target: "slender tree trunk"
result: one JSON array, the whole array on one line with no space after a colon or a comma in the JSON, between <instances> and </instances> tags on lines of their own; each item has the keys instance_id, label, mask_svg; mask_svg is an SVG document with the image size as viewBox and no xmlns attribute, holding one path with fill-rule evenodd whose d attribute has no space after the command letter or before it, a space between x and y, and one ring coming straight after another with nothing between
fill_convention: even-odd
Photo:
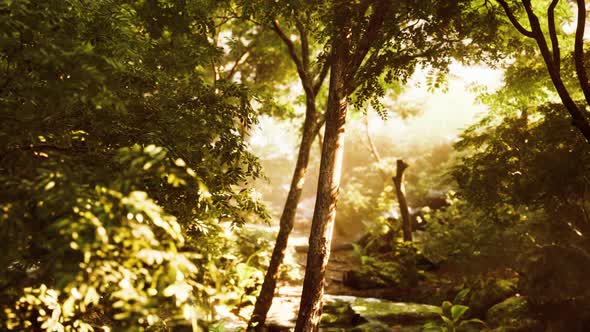
<instances>
[{"instance_id":1,"label":"slender tree trunk","mask_svg":"<svg viewBox=\"0 0 590 332\"><path fill-rule=\"evenodd\" d=\"M319 154L321 157L322 152L323 142L323 136L321 132L319 130L317 135L318 139L318 148Z\"/></svg>"},{"instance_id":2,"label":"slender tree trunk","mask_svg":"<svg viewBox=\"0 0 590 332\"><path fill-rule=\"evenodd\" d=\"M257 331L261 331L265 323L268 312L272 304L273 299L279 274L279 268L283 261L288 243L288 238L293 228L297 208L301 195L305 176L309 161L309 156L316 133L317 119L317 114L314 96L307 96L307 108L297 160L291 183L290 189L284 206L279 225L279 230L271 258L260 293L255 304L255 307L248 326L248 330L254 329Z\"/></svg>"},{"instance_id":3,"label":"slender tree trunk","mask_svg":"<svg viewBox=\"0 0 590 332\"><path fill-rule=\"evenodd\" d=\"M289 236L293 228L297 207L300 200L305 175L308 167L310 151L315 137L321 128L323 121L319 121L316 106L316 97L327 75L329 66L324 64L315 75L310 67L310 52L306 27L302 22L296 20L295 24L301 38L300 53L296 51L296 46L290 38L282 29L276 20L272 20L272 28L288 49L289 56L295 65L306 96L306 114L302 134L302 138L295 168L288 196L281 216L277 238L273 251L269 267L248 326L248 329L255 328L258 332L263 328L267 314L271 306L279 274L279 269L284 258Z\"/></svg>"},{"instance_id":4,"label":"slender tree trunk","mask_svg":"<svg viewBox=\"0 0 590 332\"><path fill-rule=\"evenodd\" d=\"M345 53L342 49L340 52L335 51L331 68L329 93L326 117L325 130L316 201L309 240L309 248L305 275L298 318L294 332L311 331L317 331L321 314L325 275L326 267L329 259L331 242L336 210L336 204L340 182L344 143L344 129L348 102L347 98L348 94L345 85L344 73L346 60Z\"/></svg>"},{"instance_id":5,"label":"slender tree trunk","mask_svg":"<svg viewBox=\"0 0 590 332\"><path fill-rule=\"evenodd\" d=\"M402 223L403 237L404 241L412 242L412 226L409 213L409 209L407 203L405 195L404 180L403 174L405 170L410 166L403 161L402 159L397 159L396 176L392 178L395 185L400 211L402 218Z\"/></svg>"}]
</instances>

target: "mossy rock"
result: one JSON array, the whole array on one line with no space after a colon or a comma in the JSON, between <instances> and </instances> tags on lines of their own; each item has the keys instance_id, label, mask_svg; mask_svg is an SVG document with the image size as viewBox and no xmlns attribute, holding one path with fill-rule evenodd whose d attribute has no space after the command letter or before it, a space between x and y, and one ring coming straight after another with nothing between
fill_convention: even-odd
<instances>
[{"instance_id":1,"label":"mossy rock","mask_svg":"<svg viewBox=\"0 0 590 332\"><path fill-rule=\"evenodd\" d=\"M401 266L395 262L378 262L373 265L365 265L357 269L345 272L343 280L344 285L354 289L362 290L384 288L391 288L399 286L403 275Z\"/></svg>"},{"instance_id":2,"label":"mossy rock","mask_svg":"<svg viewBox=\"0 0 590 332\"><path fill-rule=\"evenodd\" d=\"M517 284L509 280L501 279L496 280L491 280L482 285L481 287L473 289L466 304L470 309L470 317L481 317L485 315L488 309L497 304L515 295L517 291Z\"/></svg>"},{"instance_id":3,"label":"mossy rock","mask_svg":"<svg viewBox=\"0 0 590 332\"><path fill-rule=\"evenodd\" d=\"M362 317L370 321L379 321L388 324L419 324L439 317L441 313L441 309L436 306L411 303L400 303L368 298L357 298L352 304L352 309Z\"/></svg>"},{"instance_id":4,"label":"mossy rock","mask_svg":"<svg viewBox=\"0 0 590 332\"><path fill-rule=\"evenodd\" d=\"M551 245L540 248L526 256L526 260L522 268L522 276L520 280L519 287L523 294L526 294L534 310L542 316L543 320L565 326L574 326L572 327L562 327L564 331L576 331L578 324L587 326L590 322L590 289L587 284L588 275L590 275L590 253L582 247ZM589 331L586 327L581 331Z\"/></svg>"},{"instance_id":5,"label":"mossy rock","mask_svg":"<svg viewBox=\"0 0 590 332\"><path fill-rule=\"evenodd\" d=\"M362 323L367 322L361 316L352 309L350 301L340 300L335 301L326 303L323 307L323 312L320 325L325 327L336 326L355 326Z\"/></svg>"},{"instance_id":6,"label":"mossy rock","mask_svg":"<svg viewBox=\"0 0 590 332\"><path fill-rule=\"evenodd\" d=\"M486 315L486 320L489 326L496 328L494 331L501 332L534 332L542 330L542 326L537 320L532 317L531 307L526 297L519 296L515 296L507 299L502 302L495 305L489 309Z\"/></svg>"},{"instance_id":7,"label":"mossy rock","mask_svg":"<svg viewBox=\"0 0 590 332\"><path fill-rule=\"evenodd\" d=\"M368 322L350 329L350 332L391 332L392 330L389 326L383 323L379 322Z\"/></svg>"},{"instance_id":8,"label":"mossy rock","mask_svg":"<svg viewBox=\"0 0 590 332\"><path fill-rule=\"evenodd\" d=\"M387 326L405 325L420 325L430 320L438 320L442 310L437 306L409 303L401 303L371 298L357 298L350 296L335 296L329 295L325 297L324 314L322 317L322 326L329 327L337 326L340 327L354 327L369 323L381 323Z\"/></svg>"},{"instance_id":9,"label":"mossy rock","mask_svg":"<svg viewBox=\"0 0 590 332\"><path fill-rule=\"evenodd\" d=\"M520 321L512 321L509 325L503 326L498 327L488 331L493 332L536 332L545 331L543 324L538 321L534 319L527 318ZM554 330L557 331L565 331L567 330ZM487 331L489 330L484 330Z\"/></svg>"},{"instance_id":10,"label":"mossy rock","mask_svg":"<svg viewBox=\"0 0 590 332\"><path fill-rule=\"evenodd\" d=\"M394 325L390 326L386 324L379 322L370 322L360 325L349 330L351 332L422 332L422 325L409 325L411 326Z\"/></svg>"},{"instance_id":11,"label":"mossy rock","mask_svg":"<svg viewBox=\"0 0 590 332\"><path fill-rule=\"evenodd\" d=\"M378 276L369 271L361 269L362 270L352 270L344 272L343 284L348 287L359 290L375 289L387 287L392 284L389 282L384 280Z\"/></svg>"}]
</instances>

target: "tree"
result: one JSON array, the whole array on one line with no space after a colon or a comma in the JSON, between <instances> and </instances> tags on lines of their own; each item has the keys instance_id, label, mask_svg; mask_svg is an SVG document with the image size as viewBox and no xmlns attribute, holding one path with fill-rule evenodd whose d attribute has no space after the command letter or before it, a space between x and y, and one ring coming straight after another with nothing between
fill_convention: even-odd
<instances>
[{"instance_id":1,"label":"tree","mask_svg":"<svg viewBox=\"0 0 590 332\"><path fill-rule=\"evenodd\" d=\"M558 32L555 19L555 11L560 0L553 0L547 9L547 16L548 34L551 46L547 43L546 33L541 27L539 18L536 14L530 0L524 0L520 1L525 10L530 28L528 29L520 23L514 11L505 0L497 0L513 26L523 35L535 41L542 56L553 84L562 102L572 119L572 125L577 128L590 144L590 124L586 117L584 108L577 105L564 83L562 75L561 55ZM590 106L590 83L585 65L586 59L584 53L584 35L586 23L586 6L584 0L577 0L577 21L575 33L574 56L575 70L579 84L578 88L582 90L586 103L586 107Z\"/></svg>"},{"instance_id":2,"label":"tree","mask_svg":"<svg viewBox=\"0 0 590 332\"><path fill-rule=\"evenodd\" d=\"M380 79L390 82L394 80L404 81L419 62L427 60L434 68L445 68L450 60L449 55L454 50L463 49L461 39L449 38L455 27L448 23L452 13L460 12L460 6L441 4L442 8L435 8L434 4L408 2L395 6L387 1L363 1L359 2L333 1L324 3L326 7L325 20L331 63L329 90L324 138L317 195L310 236L305 277L296 331L316 331L319 323L325 270L329 257L342 164L343 141L347 110L351 95L356 106L371 100L378 108L378 98L384 94ZM445 13L439 16L432 13Z\"/></svg>"},{"instance_id":3,"label":"tree","mask_svg":"<svg viewBox=\"0 0 590 332\"><path fill-rule=\"evenodd\" d=\"M406 198L404 184L404 171L410 166L402 160L398 159L396 163L396 174L392 179L394 183L397 197L399 203L401 218L402 216L402 223L403 237L404 241L412 242L412 223L410 218L409 209Z\"/></svg>"},{"instance_id":4,"label":"tree","mask_svg":"<svg viewBox=\"0 0 590 332\"><path fill-rule=\"evenodd\" d=\"M270 20L271 29L276 33L287 49L290 58L296 67L299 78L305 94L305 116L301 136L301 141L297 155L297 159L289 190L279 223L279 230L271 258L260 293L258 297L248 327L256 326L258 330L263 327L268 312L271 306L279 274L279 268L284 258L289 236L293 228L297 208L301 195L309 161L309 157L313 142L321 126L322 122L317 110L317 103L316 98L328 72L329 64L325 61L320 61L316 66L312 66L310 50L309 33L312 23L310 10L302 10L297 13L287 11L286 18L294 23L300 42L299 50L280 25L277 17L265 17L264 20Z\"/></svg>"}]
</instances>

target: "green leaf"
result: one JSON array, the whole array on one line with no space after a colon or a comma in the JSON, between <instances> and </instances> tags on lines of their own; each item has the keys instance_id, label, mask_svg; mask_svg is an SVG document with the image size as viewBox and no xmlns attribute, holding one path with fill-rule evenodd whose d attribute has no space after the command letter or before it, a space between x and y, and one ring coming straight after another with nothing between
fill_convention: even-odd
<instances>
[{"instance_id":1,"label":"green leaf","mask_svg":"<svg viewBox=\"0 0 590 332\"><path fill-rule=\"evenodd\" d=\"M468 294L470 293L471 289L469 288L464 288L466 289L462 289L455 297L453 301L453 303L459 303L463 302Z\"/></svg>"},{"instance_id":2,"label":"green leaf","mask_svg":"<svg viewBox=\"0 0 590 332\"><path fill-rule=\"evenodd\" d=\"M451 308L451 317L454 322L456 322L460 320L460 319L469 308L469 307L462 305L453 305Z\"/></svg>"},{"instance_id":3,"label":"green leaf","mask_svg":"<svg viewBox=\"0 0 590 332\"><path fill-rule=\"evenodd\" d=\"M443 316L451 317L451 309L453 305L450 301L444 301L441 306Z\"/></svg>"},{"instance_id":4,"label":"green leaf","mask_svg":"<svg viewBox=\"0 0 590 332\"><path fill-rule=\"evenodd\" d=\"M447 327L453 327L455 325L453 321L449 318L445 316L441 316L441 318Z\"/></svg>"},{"instance_id":5,"label":"green leaf","mask_svg":"<svg viewBox=\"0 0 590 332\"><path fill-rule=\"evenodd\" d=\"M459 324L459 326L463 326L471 324L480 324L484 326L487 326L487 324L483 321L479 319L473 318L475 319L471 319L463 321Z\"/></svg>"},{"instance_id":6,"label":"green leaf","mask_svg":"<svg viewBox=\"0 0 590 332\"><path fill-rule=\"evenodd\" d=\"M421 331L424 332L443 332L444 330L437 324L433 322L429 322L429 323L424 324Z\"/></svg>"}]
</instances>

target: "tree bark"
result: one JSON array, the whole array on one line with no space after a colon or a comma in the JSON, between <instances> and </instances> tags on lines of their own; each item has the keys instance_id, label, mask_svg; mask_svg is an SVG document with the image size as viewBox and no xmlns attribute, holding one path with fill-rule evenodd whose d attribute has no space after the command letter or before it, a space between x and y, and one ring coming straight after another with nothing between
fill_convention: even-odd
<instances>
[{"instance_id":1,"label":"tree bark","mask_svg":"<svg viewBox=\"0 0 590 332\"><path fill-rule=\"evenodd\" d=\"M327 63L319 69L318 77L314 79L310 67L310 54L305 27L299 22L295 22L301 38L301 45L300 56L297 52L295 45L281 28L277 22L273 21L273 29L286 46L290 57L295 65L306 96L306 113L302 132L302 136L291 184L279 224L279 230L271 258L260 293L255 304L254 310L248 325L248 330L261 331L264 326L268 312L271 307L279 275L279 270L284 258L289 236L293 228L297 207L301 196L310 153L314 139L322 125L322 120L318 121L318 117L316 105L316 97L327 74Z\"/></svg>"},{"instance_id":2,"label":"tree bark","mask_svg":"<svg viewBox=\"0 0 590 332\"><path fill-rule=\"evenodd\" d=\"M289 236L293 228L297 207L300 200L301 194L308 165L310 152L314 139L314 127L316 123L315 108L315 100L313 100L314 105L313 110L306 115L303 128L302 137L295 168L292 179L290 188L279 223L279 230L271 258L260 293L257 299L255 306L249 325L248 330L253 328L257 331L261 330L266 320L267 314L271 306L279 274L279 268L283 261L288 243Z\"/></svg>"},{"instance_id":3,"label":"tree bark","mask_svg":"<svg viewBox=\"0 0 590 332\"><path fill-rule=\"evenodd\" d=\"M402 218L402 223L403 237L404 241L412 242L412 226L409 213L409 209L407 203L405 195L404 180L403 176L404 171L410 166L402 160L398 158L397 162L396 175L393 179L400 209L400 213Z\"/></svg>"},{"instance_id":4,"label":"tree bark","mask_svg":"<svg viewBox=\"0 0 590 332\"><path fill-rule=\"evenodd\" d=\"M336 204L340 182L344 143L344 129L348 103L348 92L345 86L345 75L346 53L342 51L335 51L331 67L329 93L325 126L325 130L316 201L309 240L309 248L305 275L298 318L294 332L311 331L317 331L322 309L321 301L323 296L326 267L329 259L331 242L336 210Z\"/></svg>"}]
</instances>

